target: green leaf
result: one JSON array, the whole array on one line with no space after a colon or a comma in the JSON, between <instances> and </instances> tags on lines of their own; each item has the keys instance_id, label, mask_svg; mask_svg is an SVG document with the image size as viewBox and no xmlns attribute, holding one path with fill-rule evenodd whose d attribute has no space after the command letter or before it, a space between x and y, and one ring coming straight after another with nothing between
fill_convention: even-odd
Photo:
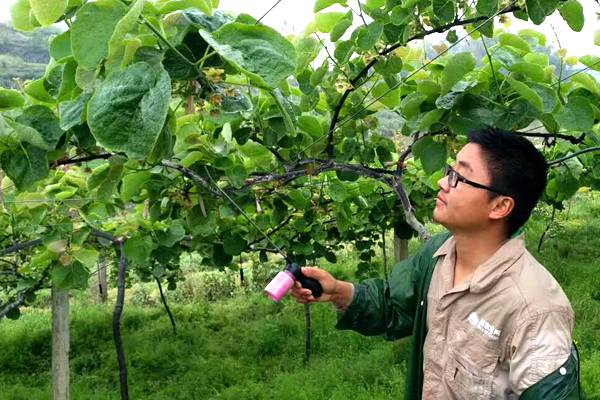
<instances>
[{"instance_id":1,"label":"green leaf","mask_svg":"<svg viewBox=\"0 0 600 400\"><path fill-rule=\"evenodd\" d=\"M26 94L35 99L44 102L48 103L52 103L55 101L46 90L44 86L44 79L43 78L32 81L25 85L25 89L24 90Z\"/></svg>"},{"instance_id":2,"label":"green leaf","mask_svg":"<svg viewBox=\"0 0 600 400\"><path fill-rule=\"evenodd\" d=\"M389 86L384 82L380 82L379 84L375 85L372 91L374 97L379 99L378 101L385 105L387 107L391 109L395 108L400 104L401 92L400 88L390 90Z\"/></svg>"},{"instance_id":3,"label":"green leaf","mask_svg":"<svg viewBox=\"0 0 600 400\"><path fill-rule=\"evenodd\" d=\"M380 39L383 32L383 25L380 21L375 21L364 27L360 27L356 36L356 43L357 47L364 51L372 50L379 39Z\"/></svg>"},{"instance_id":4,"label":"green leaf","mask_svg":"<svg viewBox=\"0 0 600 400\"><path fill-rule=\"evenodd\" d=\"M524 83L508 77L507 80L513 89L522 97L533 105L540 111L544 111L544 106L543 101L539 94L532 90L528 85Z\"/></svg>"},{"instance_id":5,"label":"green leaf","mask_svg":"<svg viewBox=\"0 0 600 400\"><path fill-rule=\"evenodd\" d=\"M171 247L182 240L185 235L185 229L182 220L173 220L169 226L168 230L165 232L157 232L156 236L158 241L161 246Z\"/></svg>"},{"instance_id":6,"label":"green leaf","mask_svg":"<svg viewBox=\"0 0 600 400\"><path fill-rule=\"evenodd\" d=\"M140 234L142 235L132 237L126 240L124 244L124 249L126 257L129 261L141 266L144 266L148 264L151 253L153 249L153 244L152 240L150 236L145 234Z\"/></svg>"},{"instance_id":7,"label":"green leaf","mask_svg":"<svg viewBox=\"0 0 600 400\"><path fill-rule=\"evenodd\" d=\"M494 14L498 9L498 0L478 0L477 3L476 8L478 15L483 16L490 16Z\"/></svg>"},{"instance_id":8,"label":"green leaf","mask_svg":"<svg viewBox=\"0 0 600 400\"><path fill-rule=\"evenodd\" d=\"M444 115L445 111L444 109L435 109L426 113L421 119L420 125L419 126L419 130L425 130L431 126L433 124L439 121L443 115Z\"/></svg>"},{"instance_id":9,"label":"green leaf","mask_svg":"<svg viewBox=\"0 0 600 400\"><path fill-rule=\"evenodd\" d=\"M558 98L555 90L550 86L546 84L536 83L529 83L529 87L535 92L539 95L542 100L543 105L542 112L547 113L551 113L556 107L558 103Z\"/></svg>"},{"instance_id":10,"label":"green leaf","mask_svg":"<svg viewBox=\"0 0 600 400\"><path fill-rule=\"evenodd\" d=\"M366 0L366 4L368 8L373 9L380 8L384 6L386 2L386 0Z\"/></svg>"},{"instance_id":11,"label":"green leaf","mask_svg":"<svg viewBox=\"0 0 600 400\"><path fill-rule=\"evenodd\" d=\"M442 73L441 83L442 85L442 94L446 93L469 72L475 68L476 62L472 54L468 52L462 52L454 55L449 59Z\"/></svg>"},{"instance_id":12,"label":"green leaf","mask_svg":"<svg viewBox=\"0 0 600 400\"><path fill-rule=\"evenodd\" d=\"M11 151L4 151L0 157L0 163L7 176L14 182L17 189L24 190L30 187L34 183L47 177L49 170L46 152L30 144L24 144L21 148Z\"/></svg>"},{"instance_id":13,"label":"green leaf","mask_svg":"<svg viewBox=\"0 0 600 400\"><path fill-rule=\"evenodd\" d=\"M532 22L537 25L541 24L545 19L545 17L551 14L556 9L559 0L525 0L528 15Z\"/></svg>"},{"instance_id":14,"label":"green leaf","mask_svg":"<svg viewBox=\"0 0 600 400\"><path fill-rule=\"evenodd\" d=\"M3 139L3 144L9 147L14 148L19 143L28 143L43 150L48 150L48 146L46 142L40 133L36 129L26 125L21 124L15 121L10 120L6 120L6 124L13 129L14 136L20 140L17 142L11 143L12 135L10 139L8 138Z\"/></svg>"},{"instance_id":15,"label":"green leaf","mask_svg":"<svg viewBox=\"0 0 600 400\"><path fill-rule=\"evenodd\" d=\"M52 282L57 288L66 290L71 289L84 289L87 287L89 276L88 270L79 262L73 262L70 266L65 266L58 264L55 265L52 270Z\"/></svg>"},{"instance_id":16,"label":"green leaf","mask_svg":"<svg viewBox=\"0 0 600 400\"><path fill-rule=\"evenodd\" d=\"M203 39L218 52L220 56L228 62L240 72L248 76L257 84L264 87L276 87L281 81L294 73L296 66L296 53L293 45L276 31L269 27L261 25L248 25L240 23L229 23L212 33L200 30Z\"/></svg>"},{"instance_id":17,"label":"green leaf","mask_svg":"<svg viewBox=\"0 0 600 400\"><path fill-rule=\"evenodd\" d=\"M127 34L134 30L138 25L138 19L141 14L145 0L135 0L125 15L116 25L108 43L108 64L113 63L118 66L125 53L126 44L125 39Z\"/></svg>"},{"instance_id":18,"label":"green leaf","mask_svg":"<svg viewBox=\"0 0 600 400\"><path fill-rule=\"evenodd\" d=\"M330 33L334 27L336 25L346 17L346 12L330 12L328 13L321 13L315 15L315 20L316 26L319 32L326 33Z\"/></svg>"},{"instance_id":19,"label":"green leaf","mask_svg":"<svg viewBox=\"0 0 600 400\"><path fill-rule=\"evenodd\" d=\"M321 50L321 46L317 40L309 36L305 36L298 39L294 44L297 58L296 59L296 68L295 72L298 73L304 70L317 56Z\"/></svg>"},{"instance_id":20,"label":"green leaf","mask_svg":"<svg viewBox=\"0 0 600 400\"><path fill-rule=\"evenodd\" d=\"M582 5L576 0L567 0L562 6L559 10L559 12L562 17L573 31L580 32L583 28L585 19Z\"/></svg>"},{"instance_id":21,"label":"green leaf","mask_svg":"<svg viewBox=\"0 0 600 400\"><path fill-rule=\"evenodd\" d=\"M447 153L446 148L443 143L435 142L432 137L424 137L416 142L412 148L414 156L421 161L425 173L429 175L442 168L445 166L447 158Z\"/></svg>"},{"instance_id":22,"label":"green leaf","mask_svg":"<svg viewBox=\"0 0 600 400\"><path fill-rule=\"evenodd\" d=\"M576 82L582 87L588 91L595 94L600 98L600 83L589 74L585 73L579 73L571 77L571 81Z\"/></svg>"},{"instance_id":23,"label":"green leaf","mask_svg":"<svg viewBox=\"0 0 600 400\"><path fill-rule=\"evenodd\" d=\"M330 41L335 42L341 38L346 31L352 24L353 20L353 16L351 11L346 14L346 18L343 19L336 24L332 29L330 35Z\"/></svg>"},{"instance_id":24,"label":"green leaf","mask_svg":"<svg viewBox=\"0 0 600 400\"><path fill-rule=\"evenodd\" d=\"M20 31L32 31L39 25L33 22L37 22L34 17L33 20L30 18L31 8L29 0L17 0L14 4L10 9L13 28Z\"/></svg>"},{"instance_id":25,"label":"green leaf","mask_svg":"<svg viewBox=\"0 0 600 400\"><path fill-rule=\"evenodd\" d=\"M531 49L528 43L523 39L517 35L511 33L503 32L498 37L500 44L505 46L508 45L523 51L527 53L531 52Z\"/></svg>"},{"instance_id":26,"label":"green leaf","mask_svg":"<svg viewBox=\"0 0 600 400\"><path fill-rule=\"evenodd\" d=\"M313 13L316 13L334 4L339 4L343 6L347 6L347 1L345 0L316 0L313 9Z\"/></svg>"},{"instance_id":27,"label":"green leaf","mask_svg":"<svg viewBox=\"0 0 600 400\"><path fill-rule=\"evenodd\" d=\"M6 110L8 109L22 107L25 101L23 97L17 90L9 89L4 88L0 87L0 110Z\"/></svg>"},{"instance_id":28,"label":"green leaf","mask_svg":"<svg viewBox=\"0 0 600 400\"><path fill-rule=\"evenodd\" d=\"M554 117L561 129L580 131L584 131L591 130L594 123L594 112L589 103L589 100L580 96L569 97L568 102L561 111L555 114Z\"/></svg>"},{"instance_id":29,"label":"green leaf","mask_svg":"<svg viewBox=\"0 0 600 400\"><path fill-rule=\"evenodd\" d=\"M457 42L458 40L458 36L455 30L450 30L447 35L446 38L447 41L452 44Z\"/></svg>"},{"instance_id":30,"label":"green leaf","mask_svg":"<svg viewBox=\"0 0 600 400\"><path fill-rule=\"evenodd\" d=\"M600 29L599 29L595 31L594 38L594 43L596 46L600 46Z\"/></svg>"},{"instance_id":31,"label":"green leaf","mask_svg":"<svg viewBox=\"0 0 600 400\"><path fill-rule=\"evenodd\" d=\"M84 112L88 102L92 94L88 92L80 94L75 100L62 102L59 104L60 124L61 129L66 131L84 122Z\"/></svg>"},{"instance_id":32,"label":"green leaf","mask_svg":"<svg viewBox=\"0 0 600 400\"><path fill-rule=\"evenodd\" d=\"M71 32L72 31L68 30L53 38L50 42L50 55L54 60L59 61L68 57L72 56L71 41Z\"/></svg>"},{"instance_id":33,"label":"green leaf","mask_svg":"<svg viewBox=\"0 0 600 400\"><path fill-rule=\"evenodd\" d=\"M223 249L225 253L229 255L234 256L241 254L244 249L246 248L247 244L246 240L242 236L238 234L233 234L225 239L223 245Z\"/></svg>"},{"instance_id":34,"label":"green leaf","mask_svg":"<svg viewBox=\"0 0 600 400\"><path fill-rule=\"evenodd\" d=\"M14 120L23 125L31 127L41 134L49 150L54 150L56 147L61 137L64 133L59 124L58 120L52 111L47 107L39 105L35 105L25 109L21 115Z\"/></svg>"},{"instance_id":35,"label":"green leaf","mask_svg":"<svg viewBox=\"0 0 600 400\"><path fill-rule=\"evenodd\" d=\"M234 187L239 188L243 187L245 181L248 176L248 172L243 165L235 165L234 167L226 171L226 175L227 175L231 183Z\"/></svg>"},{"instance_id":36,"label":"green leaf","mask_svg":"<svg viewBox=\"0 0 600 400\"><path fill-rule=\"evenodd\" d=\"M30 0L31 8L36 18L42 26L48 26L52 24L58 20L64 13L66 9L68 4L68 0Z\"/></svg>"},{"instance_id":37,"label":"green leaf","mask_svg":"<svg viewBox=\"0 0 600 400\"><path fill-rule=\"evenodd\" d=\"M525 62L518 62L513 64L510 68L513 72L522 74L534 81L544 81L545 73L543 69L537 64Z\"/></svg>"},{"instance_id":38,"label":"green leaf","mask_svg":"<svg viewBox=\"0 0 600 400\"><path fill-rule=\"evenodd\" d=\"M102 146L111 151L121 151L134 158L144 158L150 155L159 137L167 116L171 90L171 84L167 72L159 66L152 66L144 62L140 62L132 65L123 71L115 72L106 79L95 92L88 105L88 121L92 134Z\"/></svg>"},{"instance_id":39,"label":"green leaf","mask_svg":"<svg viewBox=\"0 0 600 400\"><path fill-rule=\"evenodd\" d=\"M309 134L314 138L320 138L324 133L324 129L319 118L311 115L301 115L298 119L298 125L300 129Z\"/></svg>"},{"instance_id":40,"label":"green leaf","mask_svg":"<svg viewBox=\"0 0 600 400\"><path fill-rule=\"evenodd\" d=\"M334 202L343 202L349 195L346 188L345 184L341 182L336 180L331 182L326 188L326 192Z\"/></svg>"},{"instance_id":41,"label":"green leaf","mask_svg":"<svg viewBox=\"0 0 600 400\"><path fill-rule=\"evenodd\" d=\"M311 203L311 194L309 190L303 189L293 189L288 192L287 195L289 199L287 202L291 205L299 210L303 210L309 207Z\"/></svg>"},{"instance_id":42,"label":"green leaf","mask_svg":"<svg viewBox=\"0 0 600 400\"><path fill-rule=\"evenodd\" d=\"M98 64L108 55L108 45L116 26L127 11L127 8L117 1L105 0L85 3L76 13L76 18L71 27L71 43L73 55L75 59L81 67L88 69L95 69Z\"/></svg>"},{"instance_id":43,"label":"green leaf","mask_svg":"<svg viewBox=\"0 0 600 400\"><path fill-rule=\"evenodd\" d=\"M579 62L580 62L584 65L596 71L600 71L600 57L593 55L586 55L579 58Z\"/></svg>"},{"instance_id":44,"label":"green leaf","mask_svg":"<svg viewBox=\"0 0 600 400\"><path fill-rule=\"evenodd\" d=\"M390 22L397 26L401 26L405 25L408 19L410 19L411 15L409 10L405 8L401 5L397 5L391 10L390 17Z\"/></svg>"},{"instance_id":45,"label":"green leaf","mask_svg":"<svg viewBox=\"0 0 600 400\"><path fill-rule=\"evenodd\" d=\"M121 193L121 199L125 202L129 202L135 196L139 193L141 187L147 182L151 179L152 175L149 171L140 171L138 172L130 173L125 175L122 180Z\"/></svg>"},{"instance_id":46,"label":"green leaf","mask_svg":"<svg viewBox=\"0 0 600 400\"><path fill-rule=\"evenodd\" d=\"M518 35L527 38L533 38L537 40L537 41L540 46L545 46L546 44L546 36L543 34L539 32L532 29L523 29L519 30Z\"/></svg>"},{"instance_id":47,"label":"green leaf","mask_svg":"<svg viewBox=\"0 0 600 400\"><path fill-rule=\"evenodd\" d=\"M195 8L210 16L212 13L213 7L210 0L162 0L157 3L157 6L159 6L159 12L164 15L180 10L184 10L190 8Z\"/></svg>"},{"instance_id":48,"label":"green leaf","mask_svg":"<svg viewBox=\"0 0 600 400\"><path fill-rule=\"evenodd\" d=\"M73 251L72 254L75 259L80 262L85 266L89 268L93 268L97 264L99 257L99 253L97 250L90 248L80 248L80 249Z\"/></svg>"},{"instance_id":49,"label":"green leaf","mask_svg":"<svg viewBox=\"0 0 600 400\"><path fill-rule=\"evenodd\" d=\"M219 243L214 243L213 246L212 259L214 264L219 267L223 267L229 264L233 259L233 257L225 252L223 244Z\"/></svg>"},{"instance_id":50,"label":"green leaf","mask_svg":"<svg viewBox=\"0 0 600 400\"><path fill-rule=\"evenodd\" d=\"M432 0L433 12L437 19L442 23L448 23L453 21L455 17L455 5L453 0Z\"/></svg>"}]
</instances>

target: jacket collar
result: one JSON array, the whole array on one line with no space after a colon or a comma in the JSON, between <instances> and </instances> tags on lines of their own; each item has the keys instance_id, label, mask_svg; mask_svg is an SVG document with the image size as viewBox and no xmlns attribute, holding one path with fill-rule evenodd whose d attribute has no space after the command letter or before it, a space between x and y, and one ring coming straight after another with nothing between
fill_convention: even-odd
<instances>
[{"instance_id":1,"label":"jacket collar","mask_svg":"<svg viewBox=\"0 0 600 400\"><path fill-rule=\"evenodd\" d=\"M526 249L525 247L523 234L519 233L518 235L514 236L506 242L487 260L476 268L469 285L469 290L474 293L481 292L487 289L497 282L504 272L512 266L524 253ZM442 244L442 246L434 253L433 257L446 256L455 252L455 241L453 235Z\"/></svg>"}]
</instances>

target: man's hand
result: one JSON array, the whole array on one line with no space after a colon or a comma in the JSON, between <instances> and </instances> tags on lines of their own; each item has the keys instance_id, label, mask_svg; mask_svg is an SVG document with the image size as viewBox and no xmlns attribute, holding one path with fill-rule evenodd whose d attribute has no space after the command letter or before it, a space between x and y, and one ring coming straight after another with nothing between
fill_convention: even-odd
<instances>
[{"instance_id":1,"label":"man's hand","mask_svg":"<svg viewBox=\"0 0 600 400\"><path fill-rule=\"evenodd\" d=\"M353 291L353 287L351 283L337 280L328 272L317 267L302 267L301 269L303 274L318 281L322 285L323 293L319 298L314 298L311 291L302 287L298 281L292 288L290 294L295 298L297 302L304 304L316 302L332 302L337 309L344 309L349 305L352 300Z\"/></svg>"}]
</instances>

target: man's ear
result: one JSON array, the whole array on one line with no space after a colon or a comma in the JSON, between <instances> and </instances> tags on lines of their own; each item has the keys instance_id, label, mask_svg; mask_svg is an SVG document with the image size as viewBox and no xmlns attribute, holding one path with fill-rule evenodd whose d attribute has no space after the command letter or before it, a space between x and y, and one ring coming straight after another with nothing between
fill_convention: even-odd
<instances>
[{"instance_id":1,"label":"man's ear","mask_svg":"<svg viewBox=\"0 0 600 400\"><path fill-rule=\"evenodd\" d=\"M514 208L515 202L512 197L504 196L498 196L492 200L491 208L489 214L489 219L497 220L508 217Z\"/></svg>"}]
</instances>

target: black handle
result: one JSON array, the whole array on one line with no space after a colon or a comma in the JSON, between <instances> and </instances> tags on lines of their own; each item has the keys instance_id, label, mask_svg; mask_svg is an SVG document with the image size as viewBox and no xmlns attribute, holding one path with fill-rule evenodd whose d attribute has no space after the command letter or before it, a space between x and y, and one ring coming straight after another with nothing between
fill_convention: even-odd
<instances>
[{"instance_id":1,"label":"black handle","mask_svg":"<svg viewBox=\"0 0 600 400\"><path fill-rule=\"evenodd\" d=\"M316 279L308 277L302 275L298 280L304 288L309 289L312 291L313 297L317 298L321 296L323 294L323 290L321 285Z\"/></svg>"},{"instance_id":2,"label":"black handle","mask_svg":"<svg viewBox=\"0 0 600 400\"><path fill-rule=\"evenodd\" d=\"M307 277L303 274L300 267L295 263L291 263L285 268L293 274L296 279L303 287L312 291L313 297L318 298L323 294L323 290L321 284L317 280L313 278Z\"/></svg>"}]
</instances>

